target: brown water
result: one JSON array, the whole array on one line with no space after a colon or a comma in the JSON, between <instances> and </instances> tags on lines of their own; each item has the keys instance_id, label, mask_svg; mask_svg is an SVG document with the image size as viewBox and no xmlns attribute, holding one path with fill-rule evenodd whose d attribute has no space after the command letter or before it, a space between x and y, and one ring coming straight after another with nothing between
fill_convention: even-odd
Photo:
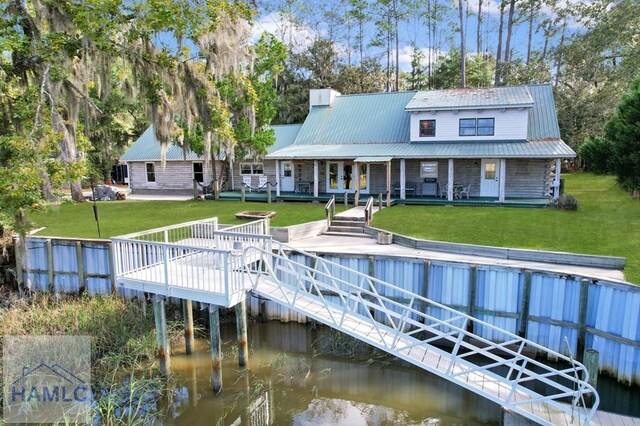
<instances>
[{"instance_id":1,"label":"brown water","mask_svg":"<svg viewBox=\"0 0 640 426\"><path fill-rule=\"evenodd\" d=\"M391 358L378 358L373 362L368 348L356 356L343 354L350 351L349 342L335 341L335 337L327 337L328 330L293 323L285 324L272 321L266 324L249 323L249 367L243 370L238 367L235 344L235 324L223 325L221 332L223 341L223 389L220 395L214 395L211 389L211 365L207 340L198 340L196 354L186 356L182 347L173 348L178 354L171 359L174 376L170 384L169 413L164 423L174 425L263 425L410 425L445 424L450 425L499 424L500 410L498 406L459 387L417 368ZM327 346L338 347L336 351L344 355L330 355Z\"/></svg>"}]
</instances>

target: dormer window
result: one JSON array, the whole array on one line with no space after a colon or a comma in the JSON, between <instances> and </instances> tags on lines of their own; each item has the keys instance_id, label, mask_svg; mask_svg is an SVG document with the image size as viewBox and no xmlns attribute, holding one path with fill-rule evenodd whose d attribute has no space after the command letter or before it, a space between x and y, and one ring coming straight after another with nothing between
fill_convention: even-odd
<instances>
[{"instance_id":1,"label":"dormer window","mask_svg":"<svg viewBox=\"0 0 640 426\"><path fill-rule=\"evenodd\" d=\"M420 120L419 124L420 128L419 135L421 137L435 137L436 131L436 120Z\"/></svg>"},{"instance_id":2,"label":"dormer window","mask_svg":"<svg viewBox=\"0 0 640 426\"><path fill-rule=\"evenodd\" d=\"M495 118L466 118L459 120L459 136L493 136L495 133Z\"/></svg>"}]
</instances>

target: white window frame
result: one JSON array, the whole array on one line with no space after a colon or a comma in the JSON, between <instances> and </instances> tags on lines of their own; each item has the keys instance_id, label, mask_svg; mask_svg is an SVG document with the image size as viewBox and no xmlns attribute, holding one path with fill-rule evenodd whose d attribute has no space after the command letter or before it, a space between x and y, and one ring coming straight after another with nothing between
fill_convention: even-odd
<instances>
[{"instance_id":1,"label":"white window frame","mask_svg":"<svg viewBox=\"0 0 640 426\"><path fill-rule=\"evenodd\" d=\"M145 162L145 172L146 182L151 183L155 183L156 181L155 167L155 163L153 162ZM149 180L149 176L148 165L151 165L152 167L153 180Z\"/></svg>"},{"instance_id":2,"label":"white window frame","mask_svg":"<svg viewBox=\"0 0 640 426\"><path fill-rule=\"evenodd\" d=\"M264 175L264 164L261 162L252 162L254 163L247 162L243 162L239 164L239 171L240 175ZM249 173L243 172L243 169L248 169Z\"/></svg>"}]
</instances>

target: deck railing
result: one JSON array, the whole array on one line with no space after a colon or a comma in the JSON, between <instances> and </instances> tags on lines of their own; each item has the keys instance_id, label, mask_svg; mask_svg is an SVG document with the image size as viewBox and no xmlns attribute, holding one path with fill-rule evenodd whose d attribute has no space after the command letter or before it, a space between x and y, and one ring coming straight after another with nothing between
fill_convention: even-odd
<instances>
[{"instance_id":1,"label":"deck railing","mask_svg":"<svg viewBox=\"0 0 640 426\"><path fill-rule=\"evenodd\" d=\"M203 302L215 300L230 306L232 300L240 299L246 290L244 269L247 263L255 262L250 256L243 256L243 250L250 246L262 250L271 251L271 236L263 234L268 231L268 221L260 220L218 231L217 218L190 222L112 238L114 274L119 285L134 290L148 291L163 295L180 297Z\"/></svg>"},{"instance_id":2,"label":"deck railing","mask_svg":"<svg viewBox=\"0 0 640 426\"><path fill-rule=\"evenodd\" d=\"M344 322L347 316L356 316L359 321L372 325L374 332L369 343L415 364L422 364L408 355L414 349L434 353L446 361L444 370L432 369L432 372L482 394L485 382L471 385L470 378L474 377L500 384L509 390L502 396L484 395L508 408L532 418L527 404L545 404L576 419L579 424L588 423L598 406L599 398L593 387L588 384L588 372L583 365L566 356L495 326L394 285L374 278L323 258L275 242L277 251L264 252L266 270L254 270L253 287L260 292L260 276L266 276L279 287L287 306L297 310L296 301L299 297L310 297L324 305L329 317L314 317L311 311L299 310L303 313L359 338ZM558 367L550 366L527 354L532 352L549 359L556 359L564 365ZM591 409L583 407L585 395L594 395L594 405ZM296 252L296 256L289 256L288 252Z\"/></svg>"}]
</instances>

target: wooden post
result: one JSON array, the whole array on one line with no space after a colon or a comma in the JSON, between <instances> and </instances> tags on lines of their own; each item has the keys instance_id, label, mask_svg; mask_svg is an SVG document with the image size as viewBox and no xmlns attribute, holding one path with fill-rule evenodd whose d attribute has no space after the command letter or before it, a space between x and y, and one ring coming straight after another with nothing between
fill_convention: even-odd
<instances>
[{"instance_id":1,"label":"wooden post","mask_svg":"<svg viewBox=\"0 0 640 426\"><path fill-rule=\"evenodd\" d=\"M54 280L54 276L53 253L52 242L51 238L46 240L47 254L47 263L48 267L47 271L48 275L48 288L51 293L55 291Z\"/></svg>"},{"instance_id":2,"label":"wooden post","mask_svg":"<svg viewBox=\"0 0 640 426\"><path fill-rule=\"evenodd\" d=\"M280 160L275 160L275 164L276 184L276 196L280 198L281 193L280 192L281 185L280 164Z\"/></svg>"},{"instance_id":3,"label":"wooden post","mask_svg":"<svg viewBox=\"0 0 640 426\"><path fill-rule=\"evenodd\" d=\"M386 206L389 207L391 206L391 161L387 161L386 180L386 193L387 195Z\"/></svg>"},{"instance_id":4,"label":"wooden post","mask_svg":"<svg viewBox=\"0 0 640 426\"><path fill-rule=\"evenodd\" d=\"M585 350L583 359L585 367L589 376L588 383L595 389L597 389L598 376L599 372L599 352L594 349L590 348ZM593 394L588 394L586 400L587 406L591 407L593 404L595 399Z\"/></svg>"},{"instance_id":5,"label":"wooden post","mask_svg":"<svg viewBox=\"0 0 640 426\"><path fill-rule=\"evenodd\" d=\"M345 208L348 208L348 194L346 191L344 194L344 204Z\"/></svg>"},{"instance_id":6,"label":"wooden post","mask_svg":"<svg viewBox=\"0 0 640 426\"><path fill-rule=\"evenodd\" d=\"M238 346L238 352L239 366L244 368L247 364L248 358L247 324L246 303L246 298L235 306L236 316L236 323Z\"/></svg>"},{"instance_id":7,"label":"wooden post","mask_svg":"<svg viewBox=\"0 0 640 426\"><path fill-rule=\"evenodd\" d=\"M555 159L555 170L553 188L553 198L557 200L560 194L560 184L561 164L561 160L562 159L559 158Z\"/></svg>"},{"instance_id":8,"label":"wooden post","mask_svg":"<svg viewBox=\"0 0 640 426\"><path fill-rule=\"evenodd\" d=\"M219 184L218 180L214 180L213 183L214 200L218 200L219 198L219 193L220 191Z\"/></svg>"},{"instance_id":9,"label":"wooden post","mask_svg":"<svg viewBox=\"0 0 640 426\"><path fill-rule=\"evenodd\" d=\"M14 237L14 246L16 262L16 273L18 289L22 289L24 281L23 264L24 264L23 259L23 253L26 253L26 241L24 241L19 237ZM25 244L25 248L23 251L23 244Z\"/></svg>"},{"instance_id":10,"label":"wooden post","mask_svg":"<svg viewBox=\"0 0 640 426\"><path fill-rule=\"evenodd\" d=\"M532 278L532 271L528 270L525 270L524 273L523 292L521 305L520 310L520 324L518 334L521 337L525 338L526 336L528 322L529 312L529 303L531 290Z\"/></svg>"},{"instance_id":11,"label":"wooden post","mask_svg":"<svg viewBox=\"0 0 640 426\"><path fill-rule=\"evenodd\" d=\"M354 203L354 207L356 207L359 205L360 189L360 164L356 162L353 166L355 170L355 186Z\"/></svg>"},{"instance_id":12,"label":"wooden post","mask_svg":"<svg viewBox=\"0 0 640 426\"><path fill-rule=\"evenodd\" d=\"M241 202L245 202L245 188L246 190L244 183L242 183L240 189L240 200Z\"/></svg>"},{"instance_id":13,"label":"wooden post","mask_svg":"<svg viewBox=\"0 0 640 426\"><path fill-rule=\"evenodd\" d=\"M382 193L380 193L378 198L379 208L380 212L383 208L383 197Z\"/></svg>"},{"instance_id":14,"label":"wooden post","mask_svg":"<svg viewBox=\"0 0 640 426\"><path fill-rule=\"evenodd\" d=\"M214 305L209 305L210 335L210 348L212 371L212 388L215 393L219 393L222 388L222 376L221 365L222 357L220 337L219 308Z\"/></svg>"},{"instance_id":15,"label":"wooden post","mask_svg":"<svg viewBox=\"0 0 640 426\"><path fill-rule=\"evenodd\" d=\"M76 247L77 272L78 277L79 293L80 294L84 293L86 290L85 278L84 273L84 265L82 247L82 241L77 241L75 245Z\"/></svg>"},{"instance_id":16,"label":"wooden post","mask_svg":"<svg viewBox=\"0 0 640 426\"><path fill-rule=\"evenodd\" d=\"M167 334L165 306L164 297L159 296L154 296L154 314L157 342L157 354L159 359L161 375L169 375L171 370L170 363L170 353L169 342Z\"/></svg>"},{"instance_id":17,"label":"wooden post","mask_svg":"<svg viewBox=\"0 0 640 426\"><path fill-rule=\"evenodd\" d=\"M109 242L107 246L108 246L108 251L110 266L110 272L111 288L113 293L116 293L117 289L116 285L115 268L114 264L115 265L113 249L113 244Z\"/></svg>"},{"instance_id":18,"label":"wooden post","mask_svg":"<svg viewBox=\"0 0 640 426\"><path fill-rule=\"evenodd\" d=\"M451 157L448 160L448 167L447 190L447 198L448 202L453 200L454 192L454 161Z\"/></svg>"},{"instance_id":19,"label":"wooden post","mask_svg":"<svg viewBox=\"0 0 640 426\"><path fill-rule=\"evenodd\" d=\"M194 337L193 320L193 316L192 301L187 299L182 301L184 324L184 328L185 350L186 354L193 354L195 344Z\"/></svg>"},{"instance_id":20,"label":"wooden post","mask_svg":"<svg viewBox=\"0 0 640 426\"><path fill-rule=\"evenodd\" d=\"M267 195L267 203L270 204L272 203L272 196L271 192L272 188L271 187L271 183L269 182L268 181L266 185Z\"/></svg>"},{"instance_id":21,"label":"wooden post","mask_svg":"<svg viewBox=\"0 0 640 426\"><path fill-rule=\"evenodd\" d=\"M583 352L585 348L586 339L586 325L587 309L588 301L589 279L583 278L580 282L579 308L578 317L578 324L577 347L577 353L579 354Z\"/></svg>"},{"instance_id":22,"label":"wooden post","mask_svg":"<svg viewBox=\"0 0 640 426\"><path fill-rule=\"evenodd\" d=\"M314 178L313 187L313 194L314 198L318 198L319 192L319 167L318 160L314 160L314 167L313 174Z\"/></svg>"},{"instance_id":23,"label":"wooden post","mask_svg":"<svg viewBox=\"0 0 640 426\"><path fill-rule=\"evenodd\" d=\"M429 281L430 277L430 273L431 261L426 259L423 264L423 273L421 290L420 295L426 299L428 299ZM423 307L423 313L427 314L426 313L427 308L426 303Z\"/></svg>"},{"instance_id":24,"label":"wooden post","mask_svg":"<svg viewBox=\"0 0 640 426\"><path fill-rule=\"evenodd\" d=\"M400 159L400 197L403 201L406 197L406 182L405 184L406 176L406 163L404 158Z\"/></svg>"},{"instance_id":25,"label":"wooden post","mask_svg":"<svg viewBox=\"0 0 640 426\"><path fill-rule=\"evenodd\" d=\"M473 317L475 313L475 303L477 283L477 275L478 271L476 265L472 265L470 268L469 284L468 295L468 301L467 314ZM473 321L468 323L467 331L473 333Z\"/></svg>"},{"instance_id":26,"label":"wooden post","mask_svg":"<svg viewBox=\"0 0 640 426\"><path fill-rule=\"evenodd\" d=\"M370 277L375 278L375 257L371 255L369 256L368 257L368 274Z\"/></svg>"},{"instance_id":27,"label":"wooden post","mask_svg":"<svg viewBox=\"0 0 640 426\"><path fill-rule=\"evenodd\" d=\"M193 179L193 199L196 200L197 200L198 191L197 188L197 183L196 179Z\"/></svg>"},{"instance_id":28,"label":"wooden post","mask_svg":"<svg viewBox=\"0 0 640 426\"><path fill-rule=\"evenodd\" d=\"M499 201L504 202L506 198L506 159L502 158L499 163Z\"/></svg>"}]
</instances>

